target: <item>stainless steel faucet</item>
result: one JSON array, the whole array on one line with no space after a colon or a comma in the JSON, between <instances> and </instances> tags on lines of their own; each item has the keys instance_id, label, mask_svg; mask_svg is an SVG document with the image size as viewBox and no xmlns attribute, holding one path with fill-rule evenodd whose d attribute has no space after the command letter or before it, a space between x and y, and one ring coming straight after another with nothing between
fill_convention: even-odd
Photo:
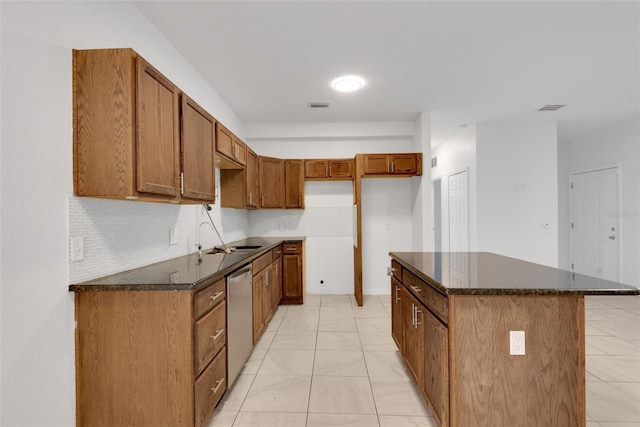
<instances>
[{"instance_id":1,"label":"stainless steel faucet","mask_svg":"<svg viewBox=\"0 0 640 427\"><path fill-rule=\"evenodd\" d=\"M212 224L208 221L204 221L199 224L198 229L197 237L197 241L196 245L198 249L198 255L200 261L202 254L201 233L201 229L202 225L207 225L213 230L214 230Z\"/></svg>"}]
</instances>

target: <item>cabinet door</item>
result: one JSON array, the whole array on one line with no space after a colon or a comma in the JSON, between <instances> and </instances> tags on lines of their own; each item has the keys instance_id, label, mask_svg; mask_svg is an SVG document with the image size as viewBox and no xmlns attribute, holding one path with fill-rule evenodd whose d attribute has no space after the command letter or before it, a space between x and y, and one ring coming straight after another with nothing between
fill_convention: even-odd
<instances>
[{"instance_id":1,"label":"cabinet door","mask_svg":"<svg viewBox=\"0 0 640 427\"><path fill-rule=\"evenodd\" d=\"M325 160L305 160L304 164L305 170L305 178L328 178L328 162Z\"/></svg>"},{"instance_id":2,"label":"cabinet door","mask_svg":"<svg viewBox=\"0 0 640 427\"><path fill-rule=\"evenodd\" d=\"M251 150L247 150L247 158L245 171L246 175L246 206L254 208L258 207L258 156Z\"/></svg>"},{"instance_id":3,"label":"cabinet door","mask_svg":"<svg viewBox=\"0 0 640 427\"><path fill-rule=\"evenodd\" d=\"M302 278L301 255L297 254L285 254L283 256L283 298L293 302L302 301Z\"/></svg>"},{"instance_id":4,"label":"cabinet door","mask_svg":"<svg viewBox=\"0 0 640 427\"><path fill-rule=\"evenodd\" d=\"M375 154L366 154L364 157L364 174L387 174L390 172L389 163L389 156L384 154L377 155Z\"/></svg>"},{"instance_id":5,"label":"cabinet door","mask_svg":"<svg viewBox=\"0 0 640 427\"><path fill-rule=\"evenodd\" d=\"M214 162L215 140L215 122L214 118L187 96L182 94L182 112L181 117L182 123L181 154L183 181L183 196L213 203L215 202L215 171Z\"/></svg>"},{"instance_id":6,"label":"cabinet door","mask_svg":"<svg viewBox=\"0 0 640 427\"><path fill-rule=\"evenodd\" d=\"M264 274L260 273L253 277L252 291L253 303L253 343L255 344L264 327L263 312L263 308L264 278Z\"/></svg>"},{"instance_id":7,"label":"cabinet door","mask_svg":"<svg viewBox=\"0 0 640 427\"><path fill-rule=\"evenodd\" d=\"M260 197L260 207L273 208L284 208L284 160L267 157L259 157L259 175Z\"/></svg>"},{"instance_id":8,"label":"cabinet door","mask_svg":"<svg viewBox=\"0 0 640 427\"><path fill-rule=\"evenodd\" d=\"M417 167L416 156L413 154L407 154L405 155L398 154L394 155L390 155L390 159L391 173L400 174L411 174L416 173Z\"/></svg>"},{"instance_id":9,"label":"cabinet door","mask_svg":"<svg viewBox=\"0 0 640 427\"><path fill-rule=\"evenodd\" d=\"M407 363L409 369L415 380L419 390L424 390L424 370L425 350L424 345L425 341L424 324L424 314L422 305L403 287L402 303L403 311L403 355Z\"/></svg>"},{"instance_id":10,"label":"cabinet door","mask_svg":"<svg viewBox=\"0 0 640 427\"><path fill-rule=\"evenodd\" d=\"M271 284L271 308L274 313L280 302L282 291L282 275L281 273L282 269L281 264L283 258L279 257L272 263L271 270L273 276Z\"/></svg>"},{"instance_id":11,"label":"cabinet door","mask_svg":"<svg viewBox=\"0 0 640 427\"><path fill-rule=\"evenodd\" d=\"M285 160L285 208L304 208L304 187L303 164L303 160Z\"/></svg>"},{"instance_id":12,"label":"cabinet door","mask_svg":"<svg viewBox=\"0 0 640 427\"><path fill-rule=\"evenodd\" d=\"M234 157L233 137L230 131L220 124L218 123L216 127L216 151L226 156L231 159L235 158Z\"/></svg>"},{"instance_id":13,"label":"cabinet door","mask_svg":"<svg viewBox=\"0 0 640 427\"><path fill-rule=\"evenodd\" d=\"M243 142L238 139L234 137L233 140L233 154L234 158L238 163L242 165L246 165L247 155L247 147Z\"/></svg>"},{"instance_id":14,"label":"cabinet door","mask_svg":"<svg viewBox=\"0 0 640 427\"><path fill-rule=\"evenodd\" d=\"M261 273L264 275L263 285L264 284L263 290L262 301L262 312L263 324L266 325L272 313L272 294L271 290L273 277L272 278L271 266Z\"/></svg>"},{"instance_id":15,"label":"cabinet door","mask_svg":"<svg viewBox=\"0 0 640 427\"><path fill-rule=\"evenodd\" d=\"M347 159L343 160L328 160L328 173L329 177L334 178L353 178L353 163L354 163L352 159Z\"/></svg>"},{"instance_id":16,"label":"cabinet door","mask_svg":"<svg viewBox=\"0 0 640 427\"><path fill-rule=\"evenodd\" d=\"M391 278L392 318L392 337L399 349L402 353L403 339L403 329L402 306L402 285L393 277Z\"/></svg>"},{"instance_id":17,"label":"cabinet door","mask_svg":"<svg viewBox=\"0 0 640 427\"><path fill-rule=\"evenodd\" d=\"M425 346L424 391L434 411L434 415L438 422L438 425L448 425L449 409L448 346L448 329L442 323L427 310L424 311Z\"/></svg>"},{"instance_id":18,"label":"cabinet door","mask_svg":"<svg viewBox=\"0 0 640 427\"><path fill-rule=\"evenodd\" d=\"M139 56L137 62L137 102L136 153L137 175L137 190L146 193L175 196L179 194L179 139L179 89Z\"/></svg>"}]
</instances>

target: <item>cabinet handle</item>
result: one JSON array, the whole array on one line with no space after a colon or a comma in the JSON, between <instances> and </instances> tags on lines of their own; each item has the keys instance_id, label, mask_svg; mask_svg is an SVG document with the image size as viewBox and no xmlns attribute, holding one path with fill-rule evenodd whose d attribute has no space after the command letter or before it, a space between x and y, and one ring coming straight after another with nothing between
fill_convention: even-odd
<instances>
[{"instance_id":1,"label":"cabinet handle","mask_svg":"<svg viewBox=\"0 0 640 427\"><path fill-rule=\"evenodd\" d=\"M400 302L400 299L398 295L399 287L397 286L395 286L395 302L398 303Z\"/></svg>"},{"instance_id":2,"label":"cabinet handle","mask_svg":"<svg viewBox=\"0 0 640 427\"><path fill-rule=\"evenodd\" d=\"M224 377L217 381L216 382L217 386L215 388L211 388L211 392L212 390L214 394L218 391L219 387L224 383Z\"/></svg>"},{"instance_id":3,"label":"cabinet handle","mask_svg":"<svg viewBox=\"0 0 640 427\"><path fill-rule=\"evenodd\" d=\"M214 340L217 340L224 331L224 329L220 329L222 330L216 330L217 333L214 335L210 337Z\"/></svg>"},{"instance_id":4,"label":"cabinet handle","mask_svg":"<svg viewBox=\"0 0 640 427\"><path fill-rule=\"evenodd\" d=\"M265 274L265 286L268 286L269 284L269 271L266 271Z\"/></svg>"},{"instance_id":5,"label":"cabinet handle","mask_svg":"<svg viewBox=\"0 0 640 427\"><path fill-rule=\"evenodd\" d=\"M421 289L419 287L411 285L410 288L415 291L413 292L420 293L421 291Z\"/></svg>"},{"instance_id":6,"label":"cabinet handle","mask_svg":"<svg viewBox=\"0 0 640 427\"><path fill-rule=\"evenodd\" d=\"M183 194L184 194L184 174L182 171L180 174L180 193Z\"/></svg>"},{"instance_id":7,"label":"cabinet handle","mask_svg":"<svg viewBox=\"0 0 640 427\"><path fill-rule=\"evenodd\" d=\"M423 325L422 324L419 320L419 314L422 313L422 312L417 305L416 308L416 315L415 320L416 318L415 328L417 329L419 325Z\"/></svg>"},{"instance_id":8,"label":"cabinet handle","mask_svg":"<svg viewBox=\"0 0 640 427\"><path fill-rule=\"evenodd\" d=\"M416 313L415 308L416 310L415 304L412 303L412 326L416 327L415 326L415 315Z\"/></svg>"},{"instance_id":9,"label":"cabinet handle","mask_svg":"<svg viewBox=\"0 0 640 427\"><path fill-rule=\"evenodd\" d=\"M210 296L211 299L215 301L217 299L224 294L224 291L220 291L215 294L216 295Z\"/></svg>"}]
</instances>

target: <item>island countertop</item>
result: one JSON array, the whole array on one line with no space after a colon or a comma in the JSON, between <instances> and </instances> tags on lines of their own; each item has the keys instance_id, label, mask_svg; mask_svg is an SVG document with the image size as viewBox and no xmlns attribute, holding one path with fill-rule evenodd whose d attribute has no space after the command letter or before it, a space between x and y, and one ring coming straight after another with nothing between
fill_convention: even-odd
<instances>
[{"instance_id":1,"label":"island countertop","mask_svg":"<svg viewBox=\"0 0 640 427\"><path fill-rule=\"evenodd\" d=\"M305 240L305 237L251 237L238 241L228 243L227 246L259 246L255 250L234 252L229 254L223 253L209 254L212 248L202 249L202 256L200 261L197 252L187 255L163 261L146 266L75 284L69 285L69 290L74 292L89 291L174 290L188 290L197 289L206 284L219 279L240 267L249 263L263 254L284 242Z\"/></svg>"},{"instance_id":2,"label":"island countertop","mask_svg":"<svg viewBox=\"0 0 640 427\"><path fill-rule=\"evenodd\" d=\"M388 255L402 266L428 283L439 292L445 295L613 295L640 295L640 289L627 285L504 256L486 252L392 252Z\"/></svg>"}]
</instances>

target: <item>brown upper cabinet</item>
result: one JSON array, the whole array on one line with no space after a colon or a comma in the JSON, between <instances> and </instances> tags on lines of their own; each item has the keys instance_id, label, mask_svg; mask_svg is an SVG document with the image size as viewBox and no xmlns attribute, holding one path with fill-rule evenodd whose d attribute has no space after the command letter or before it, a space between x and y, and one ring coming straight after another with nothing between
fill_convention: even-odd
<instances>
[{"instance_id":1,"label":"brown upper cabinet","mask_svg":"<svg viewBox=\"0 0 640 427\"><path fill-rule=\"evenodd\" d=\"M242 169L220 169L221 189L221 206L240 209L254 209L259 207L259 188L258 165L258 156L251 149L247 147L246 167Z\"/></svg>"},{"instance_id":2,"label":"brown upper cabinet","mask_svg":"<svg viewBox=\"0 0 640 427\"><path fill-rule=\"evenodd\" d=\"M285 162L285 208L304 209L304 189L303 160L295 160L287 159Z\"/></svg>"},{"instance_id":3,"label":"brown upper cabinet","mask_svg":"<svg viewBox=\"0 0 640 427\"><path fill-rule=\"evenodd\" d=\"M284 208L284 193L285 171L283 159L260 156L258 158L259 186L260 196L259 207L264 208Z\"/></svg>"},{"instance_id":4,"label":"brown upper cabinet","mask_svg":"<svg viewBox=\"0 0 640 427\"><path fill-rule=\"evenodd\" d=\"M215 169L214 165L215 135L215 119L201 107L187 96L182 93L181 127L182 133L181 156L183 178L183 197L207 201L215 201Z\"/></svg>"},{"instance_id":5,"label":"brown upper cabinet","mask_svg":"<svg viewBox=\"0 0 640 427\"><path fill-rule=\"evenodd\" d=\"M73 50L73 139L74 191L77 196L191 203L206 201L213 202L213 173L205 170L209 165L213 166L213 118L185 96L183 103L182 138L181 140L180 90L132 49Z\"/></svg>"},{"instance_id":6,"label":"brown upper cabinet","mask_svg":"<svg viewBox=\"0 0 640 427\"><path fill-rule=\"evenodd\" d=\"M405 153L401 154L366 154L362 155L363 162L362 167L363 176L370 175L390 175L409 176L422 174L422 158L421 153Z\"/></svg>"},{"instance_id":7,"label":"brown upper cabinet","mask_svg":"<svg viewBox=\"0 0 640 427\"><path fill-rule=\"evenodd\" d=\"M216 159L216 167L223 169L239 169L245 166L247 157L247 146L230 131L220 123L217 123L216 128L216 150L219 155Z\"/></svg>"},{"instance_id":8,"label":"brown upper cabinet","mask_svg":"<svg viewBox=\"0 0 640 427\"><path fill-rule=\"evenodd\" d=\"M304 180L352 180L354 176L354 159L308 159L304 161L305 173Z\"/></svg>"}]
</instances>

